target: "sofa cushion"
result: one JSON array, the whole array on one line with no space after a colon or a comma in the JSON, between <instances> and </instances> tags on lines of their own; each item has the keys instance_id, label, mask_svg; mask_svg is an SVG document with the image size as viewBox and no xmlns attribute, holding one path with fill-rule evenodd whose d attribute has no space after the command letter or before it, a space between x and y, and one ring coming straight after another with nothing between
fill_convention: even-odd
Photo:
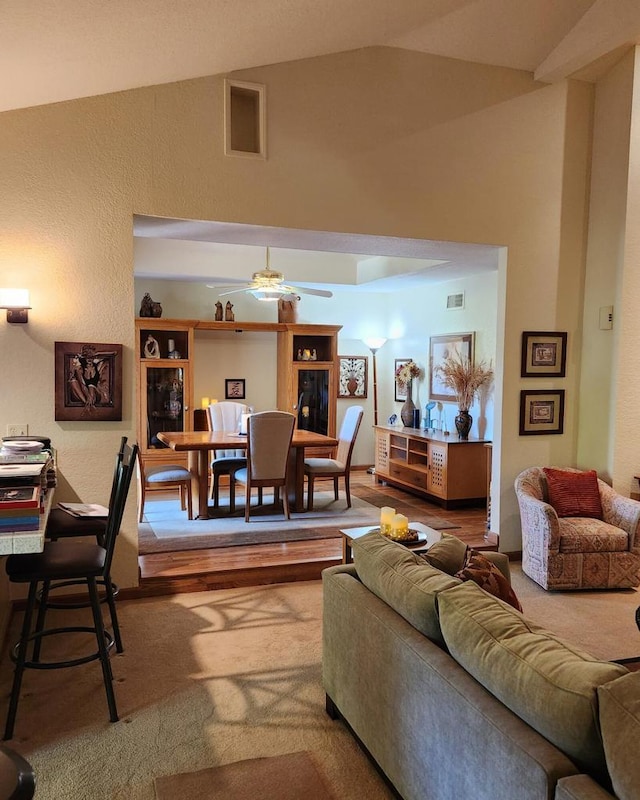
<instances>
[{"instance_id":1,"label":"sofa cushion","mask_svg":"<svg viewBox=\"0 0 640 800\"><path fill-rule=\"evenodd\" d=\"M428 551L421 555L431 565L445 573L452 576L462 568L464 564L467 552L467 545L455 536L442 532L441 539L430 546Z\"/></svg>"},{"instance_id":2,"label":"sofa cushion","mask_svg":"<svg viewBox=\"0 0 640 800\"><path fill-rule=\"evenodd\" d=\"M622 529L598 519L583 517L566 517L559 520L559 553L585 553L608 552L623 552L629 549L629 538L627 533Z\"/></svg>"},{"instance_id":3,"label":"sofa cushion","mask_svg":"<svg viewBox=\"0 0 640 800\"><path fill-rule=\"evenodd\" d=\"M438 594L438 606L441 629L447 647L458 663L505 705L562 751L583 771L605 784L608 780L604 752L598 726L597 687L628 673L623 666L609 662L602 662L529 621L515 609L479 588L475 583L467 582Z\"/></svg>"},{"instance_id":4,"label":"sofa cushion","mask_svg":"<svg viewBox=\"0 0 640 800\"><path fill-rule=\"evenodd\" d=\"M413 553L402 545L389 540L376 531L353 540L352 545L354 561L360 581L370 590L418 630L429 638L439 643L443 642L434 600L438 592L459 584L459 580L444 573L428 564L419 556Z\"/></svg>"},{"instance_id":5,"label":"sofa cushion","mask_svg":"<svg viewBox=\"0 0 640 800\"><path fill-rule=\"evenodd\" d=\"M637 800L640 783L640 761L638 757L638 743L640 739L640 672L632 672L598 687L597 693L599 702L599 718L607 764L615 795L620 800Z\"/></svg>"},{"instance_id":6,"label":"sofa cushion","mask_svg":"<svg viewBox=\"0 0 640 800\"><path fill-rule=\"evenodd\" d=\"M486 556L472 548L468 548L463 567L454 575L463 581L472 580L484 590L506 602L521 612L522 607L508 580L497 566L490 561Z\"/></svg>"},{"instance_id":7,"label":"sofa cushion","mask_svg":"<svg viewBox=\"0 0 640 800\"><path fill-rule=\"evenodd\" d=\"M559 517L588 517L602 519L603 515L598 484L597 474L595 470L580 472L543 467L547 482L549 502L555 510Z\"/></svg>"}]
</instances>

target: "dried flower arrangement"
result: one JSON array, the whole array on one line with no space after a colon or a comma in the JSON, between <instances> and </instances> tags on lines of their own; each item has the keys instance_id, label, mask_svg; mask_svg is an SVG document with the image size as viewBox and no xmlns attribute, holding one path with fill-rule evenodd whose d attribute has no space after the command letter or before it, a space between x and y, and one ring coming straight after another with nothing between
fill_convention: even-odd
<instances>
[{"instance_id":1,"label":"dried flower arrangement","mask_svg":"<svg viewBox=\"0 0 640 800\"><path fill-rule=\"evenodd\" d=\"M405 388L408 382L409 382L416 378L420 377L422 371L416 362L409 360L409 361L401 365L396 369L395 378L397 383L400 388Z\"/></svg>"},{"instance_id":2,"label":"dried flower arrangement","mask_svg":"<svg viewBox=\"0 0 640 800\"><path fill-rule=\"evenodd\" d=\"M473 364L470 359L456 352L451 356L446 357L441 364L434 369L441 377L444 384L455 392L460 411L469 411L480 388L489 384L493 377L493 370L483 361Z\"/></svg>"}]
</instances>

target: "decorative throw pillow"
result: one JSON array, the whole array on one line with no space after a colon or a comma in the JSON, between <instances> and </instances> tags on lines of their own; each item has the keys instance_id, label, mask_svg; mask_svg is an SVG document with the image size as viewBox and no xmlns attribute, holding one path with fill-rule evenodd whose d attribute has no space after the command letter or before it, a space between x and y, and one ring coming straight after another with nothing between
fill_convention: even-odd
<instances>
[{"instance_id":1,"label":"decorative throw pillow","mask_svg":"<svg viewBox=\"0 0 640 800\"><path fill-rule=\"evenodd\" d=\"M509 582L497 566L490 561L487 557L475 550L468 548L464 566L454 576L464 581L472 581L489 593L508 603L518 611L522 611L522 607Z\"/></svg>"},{"instance_id":2,"label":"decorative throw pillow","mask_svg":"<svg viewBox=\"0 0 640 800\"><path fill-rule=\"evenodd\" d=\"M598 485L597 472L594 470L579 472L550 468L542 468L547 479L549 502L560 517L586 517L602 519L603 515Z\"/></svg>"}]
</instances>

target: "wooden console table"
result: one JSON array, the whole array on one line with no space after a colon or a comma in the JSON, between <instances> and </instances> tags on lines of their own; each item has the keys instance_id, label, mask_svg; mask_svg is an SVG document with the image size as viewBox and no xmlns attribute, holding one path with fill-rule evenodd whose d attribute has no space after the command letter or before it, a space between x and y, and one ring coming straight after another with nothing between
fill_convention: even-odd
<instances>
[{"instance_id":1,"label":"wooden console table","mask_svg":"<svg viewBox=\"0 0 640 800\"><path fill-rule=\"evenodd\" d=\"M375 426L375 473L378 481L385 481L423 496L447 509L484 503L487 497L487 460L486 441L479 439L460 440L455 434L446 436L439 432L385 425Z\"/></svg>"}]
</instances>

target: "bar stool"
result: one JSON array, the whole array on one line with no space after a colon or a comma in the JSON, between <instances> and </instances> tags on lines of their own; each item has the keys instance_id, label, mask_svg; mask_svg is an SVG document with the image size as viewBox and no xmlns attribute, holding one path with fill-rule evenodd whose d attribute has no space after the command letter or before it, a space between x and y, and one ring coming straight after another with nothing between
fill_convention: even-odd
<instances>
[{"instance_id":1,"label":"bar stool","mask_svg":"<svg viewBox=\"0 0 640 800\"><path fill-rule=\"evenodd\" d=\"M55 542L61 539L75 539L81 537L95 537L97 543L103 546L108 517L75 517L60 509L53 509L49 515L45 532L45 538ZM115 599L118 594L118 588L109 575L106 581L99 579L98 585L103 586L105 591L101 598L101 602L106 602L109 606L112 625L117 652L123 652L123 646L115 606ZM121 465L128 437L123 436L117 453L109 502L109 508L113 504ZM48 608L68 609L89 607L90 603L89 599L56 601L48 597ZM74 580L52 583L49 588L49 592L64 588L68 588L78 583ZM41 602L41 591L37 599Z\"/></svg>"},{"instance_id":2,"label":"bar stool","mask_svg":"<svg viewBox=\"0 0 640 800\"><path fill-rule=\"evenodd\" d=\"M116 480L116 486L107 521L104 537L104 544L79 542L46 542L43 553L12 555L7 558L6 569L10 582L29 584L28 597L20 639L11 652L11 657L16 664L4 735L5 740L12 738L24 669L55 669L75 666L100 659L110 719L114 723L118 718L109 653L115 639L104 627L97 585L98 580L109 581L112 560L139 447L125 445ZM48 604L48 595L54 581L68 581L87 585L94 626L69 626L45 629L44 625ZM97 651L73 659L49 662L40 660L40 651L43 638L68 633L90 633L96 636ZM35 627L31 633L33 616L40 584L42 589ZM33 642L32 658L27 660L27 648Z\"/></svg>"}]
</instances>

